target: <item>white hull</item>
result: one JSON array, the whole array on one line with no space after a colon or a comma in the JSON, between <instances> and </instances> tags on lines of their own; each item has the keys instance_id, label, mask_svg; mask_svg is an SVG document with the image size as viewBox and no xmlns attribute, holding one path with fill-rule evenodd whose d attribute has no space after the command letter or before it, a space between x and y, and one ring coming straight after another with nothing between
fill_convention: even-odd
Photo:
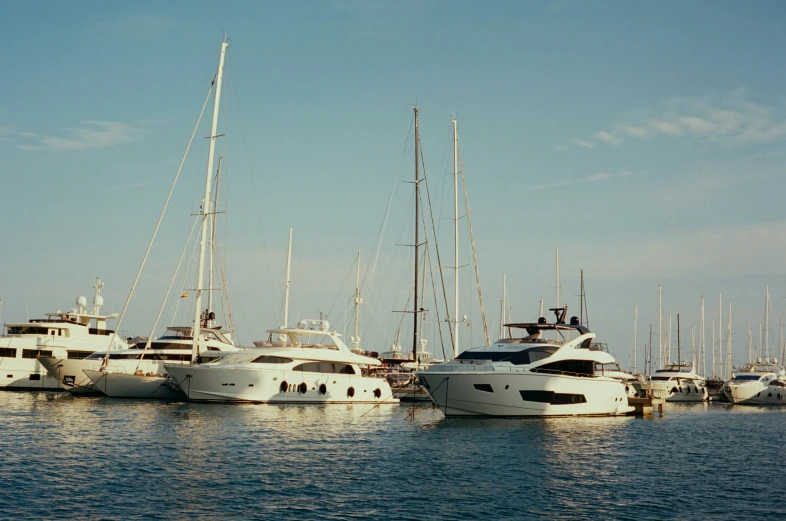
<instances>
[{"instance_id":1,"label":"white hull","mask_svg":"<svg viewBox=\"0 0 786 521\"><path fill-rule=\"evenodd\" d=\"M387 381L382 378L368 377L358 375L333 373L327 374L287 370L222 368L218 366L185 366L179 367L167 365L167 369L182 392L193 401L272 403L398 403L398 399L392 396L392 391Z\"/></svg>"},{"instance_id":2,"label":"white hull","mask_svg":"<svg viewBox=\"0 0 786 521\"><path fill-rule=\"evenodd\" d=\"M157 375L148 376L143 374L141 375L88 370L84 372L92 382L95 389L110 397L119 398L162 399L182 399L183 395L168 385L169 377Z\"/></svg>"},{"instance_id":3,"label":"white hull","mask_svg":"<svg viewBox=\"0 0 786 521\"><path fill-rule=\"evenodd\" d=\"M642 392L646 393L651 390L664 393L667 402L701 402L709 400L709 395L705 386L697 386L693 384L683 384L677 385L672 382L654 382L650 383L646 382L642 386Z\"/></svg>"},{"instance_id":4,"label":"white hull","mask_svg":"<svg viewBox=\"0 0 786 521\"><path fill-rule=\"evenodd\" d=\"M37 359L4 358L0 358L0 390L31 391L63 391L57 380L49 375L46 369L41 365Z\"/></svg>"},{"instance_id":5,"label":"white hull","mask_svg":"<svg viewBox=\"0 0 786 521\"><path fill-rule=\"evenodd\" d=\"M54 375L62 388L74 394L105 394L102 389L97 388L87 375L86 371L100 371L102 359L83 359L79 360L48 358L41 361L50 375ZM110 360L107 371L114 373L134 374L138 370L145 373L165 374L162 360Z\"/></svg>"},{"instance_id":6,"label":"white hull","mask_svg":"<svg viewBox=\"0 0 786 521\"><path fill-rule=\"evenodd\" d=\"M437 372L429 371L418 374L422 381L426 382L431 398L447 417L489 416L504 417L585 416L608 416L623 415L633 410L628 404L624 386L619 380L608 377L584 377L526 372Z\"/></svg>"},{"instance_id":7,"label":"white hull","mask_svg":"<svg viewBox=\"0 0 786 521\"><path fill-rule=\"evenodd\" d=\"M786 388L774 388L774 386L765 385L760 382L747 382L740 385L731 384L727 383L723 389L723 394L732 404L751 405L786 405Z\"/></svg>"}]
</instances>

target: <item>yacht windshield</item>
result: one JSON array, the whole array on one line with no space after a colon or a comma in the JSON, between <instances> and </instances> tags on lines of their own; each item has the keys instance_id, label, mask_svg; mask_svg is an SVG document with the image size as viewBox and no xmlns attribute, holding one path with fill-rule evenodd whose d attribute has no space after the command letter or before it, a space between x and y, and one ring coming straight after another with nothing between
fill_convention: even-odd
<instances>
[{"instance_id":1,"label":"yacht windshield","mask_svg":"<svg viewBox=\"0 0 786 521\"><path fill-rule=\"evenodd\" d=\"M547 358L559 349L559 347L545 345L519 351L492 351L488 349L471 350L465 351L456 358L462 360L477 360L506 361L516 365L520 365L529 364Z\"/></svg>"},{"instance_id":2,"label":"yacht windshield","mask_svg":"<svg viewBox=\"0 0 786 521\"><path fill-rule=\"evenodd\" d=\"M762 377L759 375L741 374L737 374L732 381L757 381Z\"/></svg>"}]
</instances>

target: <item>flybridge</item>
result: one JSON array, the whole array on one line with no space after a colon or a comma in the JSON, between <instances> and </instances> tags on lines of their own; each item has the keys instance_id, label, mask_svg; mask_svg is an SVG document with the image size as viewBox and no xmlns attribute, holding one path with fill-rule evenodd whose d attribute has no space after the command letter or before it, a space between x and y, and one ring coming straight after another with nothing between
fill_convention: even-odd
<instances>
[{"instance_id":1,"label":"flybridge","mask_svg":"<svg viewBox=\"0 0 786 521\"><path fill-rule=\"evenodd\" d=\"M581 334L586 334L590 333L588 328L580 324L578 317L575 316L571 317L569 325L565 323L565 316L567 312L567 306L549 309L555 313L556 322L548 324L545 317L540 317L536 323L514 323L504 324L505 328L525 329L529 335L533 335L541 331L577 331Z\"/></svg>"}]
</instances>

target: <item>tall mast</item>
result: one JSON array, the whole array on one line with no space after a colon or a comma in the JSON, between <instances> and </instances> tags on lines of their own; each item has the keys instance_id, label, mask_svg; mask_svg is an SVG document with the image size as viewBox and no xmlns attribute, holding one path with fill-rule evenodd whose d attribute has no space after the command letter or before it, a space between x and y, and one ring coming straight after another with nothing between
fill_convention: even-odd
<instances>
[{"instance_id":1,"label":"tall mast","mask_svg":"<svg viewBox=\"0 0 786 521\"><path fill-rule=\"evenodd\" d=\"M748 328L748 346L747 359L748 363L753 362L753 356L752 335L751 325L749 321Z\"/></svg>"},{"instance_id":2,"label":"tall mast","mask_svg":"<svg viewBox=\"0 0 786 521\"><path fill-rule=\"evenodd\" d=\"M771 355L769 347L769 324L770 306L769 287L767 284L766 289L765 311L764 322L764 342L765 356L770 357Z\"/></svg>"},{"instance_id":3,"label":"tall mast","mask_svg":"<svg viewBox=\"0 0 786 521\"><path fill-rule=\"evenodd\" d=\"M681 364L681 347L680 324L680 315L678 312L677 317L677 365Z\"/></svg>"},{"instance_id":4,"label":"tall mast","mask_svg":"<svg viewBox=\"0 0 786 521\"><path fill-rule=\"evenodd\" d=\"M544 303L542 298L540 299L539 308L539 314L538 316L539 318L544 316Z\"/></svg>"},{"instance_id":5,"label":"tall mast","mask_svg":"<svg viewBox=\"0 0 786 521\"><path fill-rule=\"evenodd\" d=\"M718 372L719 376L725 374L723 370L723 359L722 344L723 340L722 317L722 294L719 294L719 304L718 327L718 350L719 364L720 368Z\"/></svg>"},{"instance_id":6,"label":"tall mast","mask_svg":"<svg viewBox=\"0 0 786 521\"><path fill-rule=\"evenodd\" d=\"M213 200L213 211L209 214L210 224L210 251L208 273L208 305L207 310L213 311L213 283L214 269L213 267L215 251L215 241L217 225L216 216L216 211L218 203L222 157L223 156L219 156L215 182L216 190ZM214 324L214 320L209 318L207 323L211 328Z\"/></svg>"},{"instance_id":7,"label":"tall mast","mask_svg":"<svg viewBox=\"0 0 786 521\"><path fill-rule=\"evenodd\" d=\"M459 330L458 326L459 320L459 285L458 242L459 238L458 231L458 152L457 129L457 123L454 116L452 120L453 128L453 160L454 194L454 311L453 336L454 358L458 356L459 352Z\"/></svg>"},{"instance_id":8,"label":"tall mast","mask_svg":"<svg viewBox=\"0 0 786 521\"><path fill-rule=\"evenodd\" d=\"M289 235L286 268L285 294L283 323L282 328L287 328L288 326L289 298L290 300L291 271L291 257L293 238L293 228L290 226Z\"/></svg>"},{"instance_id":9,"label":"tall mast","mask_svg":"<svg viewBox=\"0 0 786 521\"><path fill-rule=\"evenodd\" d=\"M584 324L584 268L581 268L581 287L579 290L579 324Z\"/></svg>"},{"instance_id":10,"label":"tall mast","mask_svg":"<svg viewBox=\"0 0 786 521\"><path fill-rule=\"evenodd\" d=\"M413 329L413 362L417 362L418 330L418 279L419 231L419 132L418 107L414 107L415 139L415 222L414 261L414 286Z\"/></svg>"},{"instance_id":11,"label":"tall mast","mask_svg":"<svg viewBox=\"0 0 786 521\"><path fill-rule=\"evenodd\" d=\"M355 315L354 334L351 338L351 344L354 350L358 350L360 345L359 326L359 306L364 302L360 295L360 288L359 284L361 257L361 248L358 249L357 262L356 289L355 293L354 304Z\"/></svg>"},{"instance_id":12,"label":"tall mast","mask_svg":"<svg viewBox=\"0 0 786 521\"><path fill-rule=\"evenodd\" d=\"M556 264L555 262L556 268L556 300L555 307L560 308L560 281L559 258L559 251L557 247L556 252Z\"/></svg>"},{"instance_id":13,"label":"tall mast","mask_svg":"<svg viewBox=\"0 0 786 521\"><path fill-rule=\"evenodd\" d=\"M705 342L705 312L704 297L702 294L701 301L700 326L700 343L701 357L700 361L702 365L701 372L700 374L706 377L706 365Z\"/></svg>"},{"instance_id":14,"label":"tall mast","mask_svg":"<svg viewBox=\"0 0 786 521\"><path fill-rule=\"evenodd\" d=\"M729 312L727 326L726 354L725 370L725 374L724 378L728 380L731 376L731 362L732 340L732 304L733 303L729 302Z\"/></svg>"},{"instance_id":15,"label":"tall mast","mask_svg":"<svg viewBox=\"0 0 786 521\"><path fill-rule=\"evenodd\" d=\"M633 361L632 372L635 373L637 372L637 331L638 311L638 307L639 306L635 305L634 313L633 332L633 342L632 347L633 355L632 357ZM582 271L582 284L583 282L583 269Z\"/></svg>"},{"instance_id":16,"label":"tall mast","mask_svg":"<svg viewBox=\"0 0 786 521\"><path fill-rule=\"evenodd\" d=\"M649 327L649 346L648 369L648 376L650 376L651 378L652 372L652 343L653 327L651 324Z\"/></svg>"},{"instance_id":17,"label":"tall mast","mask_svg":"<svg viewBox=\"0 0 786 521\"><path fill-rule=\"evenodd\" d=\"M711 366L712 376L714 380L716 377L716 364L715 341L715 331L716 333L715 325L715 321L713 318L711 330L712 334L712 349L711 358L712 362Z\"/></svg>"},{"instance_id":18,"label":"tall mast","mask_svg":"<svg viewBox=\"0 0 786 521\"><path fill-rule=\"evenodd\" d=\"M199 260L197 270L197 281L195 311L193 334L192 363L196 361L200 353L199 340L201 333L201 312L204 277L204 267L208 218L211 213L211 184L215 151L215 143L218 136L217 131L224 62L228 42L223 41L221 45L220 59L215 82L216 87L212 120L206 176L205 192L202 204L202 216Z\"/></svg>"},{"instance_id":19,"label":"tall mast","mask_svg":"<svg viewBox=\"0 0 786 521\"><path fill-rule=\"evenodd\" d=\"M663 358L664 360L663 351L663 327L662 304L662 285L658 285L658 317L659 323L658 327L659 351L659 364L663 367Z\"/></svg>"},{"instance_id":20,"label":"tall mast","mask_svg":"<svg viewBox=\"0 0 786 521\"><path fill-rule=\"evenodd\" d=\"M506 321L507 304L506 285L506 273L503 273L503 283L501 304L500 329L499 338L504 338L505 333L504 330L504 325Z\"/></svg>"},{"instance_id":21,"label":"tall mast","mask_svg":"<svg viewBox=\"0 0 786 521\"><path fill-rule=\"evenodd\" d=\"M668 329L667 338L667 342L666 363L668 364L672 363L671 358L672 333L672 315L670 312L669 315Z\"/></svg>"}]
</instances>

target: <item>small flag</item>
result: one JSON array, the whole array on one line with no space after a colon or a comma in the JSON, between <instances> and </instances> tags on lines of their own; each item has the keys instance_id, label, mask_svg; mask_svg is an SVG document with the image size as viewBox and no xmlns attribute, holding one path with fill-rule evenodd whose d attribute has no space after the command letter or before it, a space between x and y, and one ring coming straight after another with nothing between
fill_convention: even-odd
<instances>
[{"instance_id":1,"label":"small flag","mask_svg":"<svg viewBox=\"0 0 786 521\"><path fill-rule=\"evenodd\" d=\"M187 291L183 293L180 298L187 298L189 296L188 291Z\"/></svg>"}]
</instances>

